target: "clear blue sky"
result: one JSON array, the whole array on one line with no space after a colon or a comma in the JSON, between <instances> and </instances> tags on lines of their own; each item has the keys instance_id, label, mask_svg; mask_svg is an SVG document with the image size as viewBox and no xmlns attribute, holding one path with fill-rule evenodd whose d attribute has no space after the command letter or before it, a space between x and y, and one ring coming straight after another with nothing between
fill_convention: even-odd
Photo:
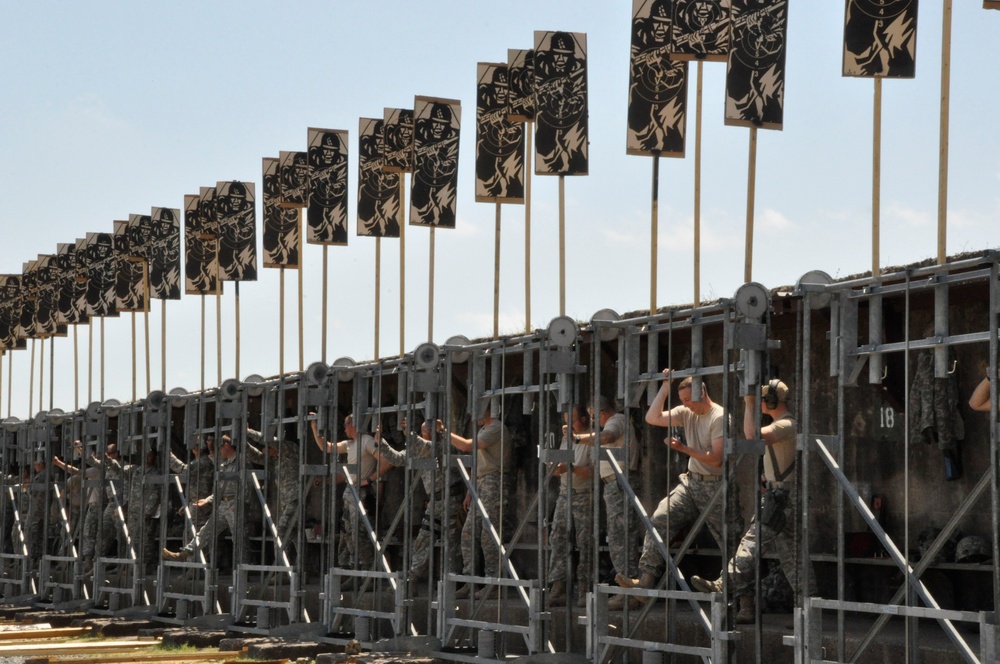
<instances>
[{"instance_id":1,"label":"clear blue sky","mask_svg":"<svg viewBox=\"0 0 1000 664\"><path fill-rule=\"evenodd\" d=\"M453 335L486 336L492 331L493 204L474 203L475 63L506 60L507 48L531 48L534 30L586 31L589 50L591 174L566 180L568 279L567 314L583 320L605 306L624 312L648 307L651 161L625 154L630 1L509 1L498 6L464 0L334 2L69 2L0 0L0 151L0 228L4 230L0 272L20 272L22 263L90 232L111 230L112 221L159 206L182 207L183 196L222 179L260 180L261 157L305 148L307 126L345 128L351 132L351 226L353 230L358 117L380 115L385 106L411 107L415 94L461 99L463 114L457 230L437 232L434 341ZM843 0L808 0L790 2L784 130L759 132L753 279L769 287L790 284L813 268L841 277L870 269L872 81L841 78ZM935 256L942 2L924 1L920 7L916 79L884 83L881 265L899 265ZM948 253L996 248L1000 154L994 118L1000 81L994 58L1000 41L1000 12L983 10L978 0L954 2ZM748 130L723 126L724 64L706 63L704 81L702 299L731 296L743 282ZM374 353L375 240L351 236L350 247L330 248L328 361L346 355L365 361ZM687 159L661 161L659 305L693 301L693 84ZM532 208L532 324L543 328L558 312L557 180L534 178ZM274 374L278 368L279 274L262 268L259 281L241 286L242 348L240 374ZM167 304L167 386L199 387L200 308L196 296ZM511 205L502 207L501 332L524 328L524 208ZM427 339L428 230L408 228L406 249L406 351ZM107 371L106 397L131 397L131 325L128 315L106 321ZM382 246L382 352L399 350L399 242L387 239ZM305 364L320 358L321 248L308 246L305 253ZM73 336L55 341L55 406L73 408ZM286 368L297 368L296 275L286 274ZM28 415L29 352L15 353L13 415ZM234 375L233 288L223 298L223 378ZM156 300L151 314L152 386L159 387L160 307ZM208 302L208 384L215 383L215 307ZM79 330L81 406L86 403L87 331ZM139 395L146 394L140 318ZM2 414L6 416L7 359L3 362Z\"/></svg>"}]
</instances>

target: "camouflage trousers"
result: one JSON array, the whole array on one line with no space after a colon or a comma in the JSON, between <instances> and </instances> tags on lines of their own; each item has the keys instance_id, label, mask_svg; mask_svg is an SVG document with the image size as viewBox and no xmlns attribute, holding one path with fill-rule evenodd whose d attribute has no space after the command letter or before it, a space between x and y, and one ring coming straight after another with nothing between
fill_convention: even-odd
<instances>
[{"instance_id":1,"label":"camouflage trousers","mask_svg":"<svg viewBox=\"0 0 1000 664\"><path fill-rule=\"evenodd\" d=\"M153 561L157 558L154 544L153 521L145 519L140 511L136 510L127 514L128 537L132 544L137 561L144 563ZM119 532L120 541L124 540L125 532ZM128 555L127 551L119 554L120 558Z\"/></svg>"},{"instance_id":2,"label":"camouflage trousers","mask_svg":"<svg viewBox=\"0 0 1000 664\"><path fill-rule=\"evenodd\" d=\"M244 540L237 542L238 536L245 531L236 522L237 500L222 498L213 502L215 514L208 518L204 524L198 531L197 536L184 546L182 550L192 556L200 551L204 551L215 543L218 536L228 532L232 532L234 543L234 564L240 564Z\"/></svg>"},{"instance_id":3,"label":"camouflage trousers","mask_svg":"<svg viewBox=\"0 0 1000 664\"><path fill-rule=\"evenodd\" d=\"M606 532L610 555L615 571L630 577L637 576L636 557L636 545L634 533L639 531L639 520L628 508L626 501L627 496L621 487L617 480L603 483L603 489L606 512ZM632 528L627 527L626 518L631 522Z\"/></svg>"},{"instance_id":4,"label":"camouflage trousers","mask_svg":"<svg viewBox=\"0 0 1000 664\"><path fill-rule=\"evenodd\" d=\"M279 491L279 499L278 504L280 511L277 521L275 523L276 530L286 551L294 536L295 527L297 520L297 516L299 505L298 487L294 487L294 491Z\"/></svg>"},{"instance_id":5,"label":"camouflage trousers","mask_svg":"<svg viewBox=\"0 0 1000 664\"><path fill-rule=\"evenodd\" d=\"M572 492L567 487L562 487L558 495L549 538L551 553L548 571L548 578L550 585L553 581L565 579L572 552L570 545L570 533L574 535L575 546L579 557L577 566L576 581L581 593L592 587L593 551L593 509L592 494L590 489Z\"/></svg>"},{"instance_id":6,"label":"camouflage trousers","mask_svg":"<svg viewBox=\"0 0 1000 664\"><path fill-rule=\"evenodd\" d=\"M693 524L708 505L716 491L722 488L720 481L706 481L695 478L689 473L680 475L680 482L658 505L651 520L663 541L667 546L681 530ZM722 535L724 522L728 525L729 551L735 546L737 537L743 532L744 522L739 507L738 489L732 482L729 486L729 508L724 510L721 495L706 516L705 524L720 547L724 551ZM663 573L665 562L651 536L648 532L645 537L639 567L642 572L659 576Z\"/></svg>"},{"instance_id":7,"label":"camouflage trousers","mask_svg":"<svg viewBox=\"0 0 1000 664\"><path fill-rule=\"evenodd\" d=\"M348 488L344 490L343 512L342 516L343 530L338 541L338 560L341 567L348 569L365 569L371 567L374 559L374 547L361 518L361 506L355 500L353 492ZM369 487L359 487L358 495L362 504L370 491ZM357 566L354 565L357 557Z\"/></svg>"},{"instance_id":8,"label":"camouflage trousers","mask_svg":"<svg viewBox=\"0 0 1000 664\"><path fill-rule=\"evenodd\" d=\"M476 506L471 505L462 532L461 544L464 575L475 575L477 546L477 540L482 548L485 566L482 576L498 577L500 569L500 551L491 534L489 528L485 527L483 515ZM501 514L503 503L503 475L499 472L494 472L476 479L476 492L485 509L486 517L502 537Z\"/></svg>"},{"instance_id":9,"label":"camouflage trousers","mask_svg":"<svg viewBox=\"0 0 1000 664\"><path fill-rule=\"evenodd\" d=\"M456 573L462 570L462 553L461 544L463 509L462 505L464 494L460 488L452 487L448 501L443 494L434 497L433 506L429 502L422 518L420 530L412 549L410 571L424 576L429 570L430 556L431 550L435 543L445 541L448 552L448 571ZM442 534L441 524L444 524L445 530Z\"/></svg>"},{"instance_id":10,"label":"camouflage trousers","mask_svg":"<svg viewBox=\"0 0 1000 664\"><path fill-rule=\"evenodd\" d=\"M799 590L799 567L796 552L795 506L797 489L786 481L783 487L789 491L789 498L784 508L785 526L779 533L763 524L760 525L760 543L767 549L773 549L777 555L783 572L797 597ZM739 544L736 554L729 562L728 571L734 595L751 594L753 590L755 567L754 559L760 546L757 542L755 516ZM811 596L817 595L815 576L810 562L808 566L807 593Z\"/></svg>"},{"instance_id":11,"label":"camouflage trousers","mask_svg":"<svg viewBox=\"0 0 1000 664\"><path fill-rule=\"evenodd\" d=\"M98 525L101 518L101 512L97 504L88 504L84 514L83 524L82 545L81 555L84 560L93 561L96 551L96 542L98 530Z\"/></svg>"},{"instance_id":12,"label":"camouflage trousers","mask_svg":"<svg viewBox=\"0 0 1000 664\"><path fill-rule=\"evenodd\" d=\"M37 569L39 563L45 552L45 525L43 515L33 513L29 512L27 516L27 537L28 555L32 569Z\"/></svg>"},{"instance_id":13,"label":"camouflage trousers","mask_svg":"<svg viewBox=\"0 0 1000 664\"><path fill-rule=\"evenodd\" d=\"M207 523L212 513L212 505L208 505L199 508L188 502L188 508L191 515L191 526L185 524L183 531L183 542L185 546L191 542L193 536L192 529L196 533Z\"/></svg>"},{"instance_id":14,"label":"camouflage trousers","mask_svg":"<svg viewBox=\"0 0 1000 664\"><path fill-rule=\"evenodd\" d=\"M125 556L125 544L124 539L120 538L121 532L121 518L118 510L113 503L104 507L99 526L100 532L97 540L99 547L97 553L98 557L106 557L110 550L113 542L117 542L118 554L121 558Z\"/></svg>"}]
</instances>

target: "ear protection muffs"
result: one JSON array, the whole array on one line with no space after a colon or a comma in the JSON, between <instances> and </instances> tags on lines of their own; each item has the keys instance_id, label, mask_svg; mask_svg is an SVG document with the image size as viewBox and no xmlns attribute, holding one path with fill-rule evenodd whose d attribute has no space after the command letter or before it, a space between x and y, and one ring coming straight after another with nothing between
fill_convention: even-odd
<instances>
[{"instance_id":1,"label":"ear protection muffs","mask_svg":"<svg viewBox=\"0 0 1000 664\"><path fill-rule=\"evenodd\" d=\"M773 379L767 384L767 389L763 397L763 401L768 408L773 410L777 407L780 401L778 393L778 384L781 382L777 379Z\"/></svg>"}]
</instances>

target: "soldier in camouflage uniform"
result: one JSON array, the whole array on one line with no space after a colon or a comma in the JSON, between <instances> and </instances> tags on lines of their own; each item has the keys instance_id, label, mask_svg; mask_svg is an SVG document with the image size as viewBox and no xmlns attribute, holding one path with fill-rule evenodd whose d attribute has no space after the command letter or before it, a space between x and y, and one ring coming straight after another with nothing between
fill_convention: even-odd
<instances>
[{"instance_id":1,"label":"soldier in camouflage uniform","mask_svg":"<svg viewBox=\"0 0 1000 664\"><path fill-rule=\"evenodd\" d=\"M513 442L509 432L501 420L493 418L488 406L484 416L477 421L478 430L475 441L450 432L450 444L465 454L476 452L475 475L476 493L485 511L485 516L503 538L501 518L505 502L503 474L513 471ZM463 527L461 543L464 575L475 575L476 550L477 539L482 549L485 565L483 576L497 578L500 574L500 551L484 521L484 515L471 504L471 493L465 496L465 504L470 511ZM495 596L498 586L487 586L476 592L476 600ZM472 589L467 583L456 591L456 597L460 599L468 596Z\"/></svg>"},{"instance_id":2,"label":"soldier in camouflage uniform","mask_svg":"<svg viewBox=\"0 0 1000 664\"><path fill-rule=\"evenodd\" d=\"M146 452L144 464L128 464L125 469L127 492L126 505L127 539L132 545L132 551L138 564L147 565L155 560L153 518L159 510L161 495L160 487L150 487L147 491L146 482L147 476L154 475L157 470L155 466L156 453L153 449ZM125 539L125 533L120 533L120 538Z\"/></svg>"},{"instance_id":3,"label":"soldier in camouflage uniform","mask_svg":"<svg viewBox=\"0 0 1000 664\"><path fill-rule=\"evenodd\" d=\"M761 428L760 433L767 449L764 458L764 478L766 490L782 489L788 493L779 517L760 524L760 541L765 546L771 545L777 553L781 568L797 598L799 590L794 517L796 490L794 467L796 459L796 423L787 406L788 387L780 380L773 380L762 388L761 412L771 417L772 423ZM733 595L739 599L739 610L735 622L743 624L755 623L756 617L753 588L755 570L755 558L759 548L756 533L755 521L751 521L750 527L742 539L735 556L729 561L728 569ZM756 395L745 395L744 434L747 439L756 439ZM709 581L693 575L691 582L693 587L703 592L722 592L722 579ZM814 572L809 564L806 592L812 597L816 594ZM766 492L762 497L762 516L766 517Z\"/></svg>"},{"instance_id":4,"label":"soldier in camouflage uniform","mask_svg":"<svg viewBox=\"0 0 1000 664\"><path fill-rule=\"evenodd\" d=\"M95 547L96 532L99 513L99 491L91 482L99 482L100 470L94 467L88 467L82 476L78 467L67 464L60 457L54 457L53 464L67 473L69 477L66 482L66 496L70 506L69 517L73 537L81 540L80 554L85 563L85 573L89 573L92 566ZM73 443L78 455L82 456L82 445L79 440Z\"/></svg>"},{"instance_id":5,"label":"soldier in camouflage uniform","mask_svg":"<svg viewBox=\"0 0 1000 664\"><path fill-rule=\"evenodd\" d=\"M199 509L211 505L214 510L213 518L208 519L193 539L177 552L164 548L161 553L165 560L188 560L212 545L218 536L228 531L232 533L234 540L234 565L238 565L245 545L245 530L237 523L238 501L242 499L240 469L240 462L237 451L227 433L222 438L222 444L219 450L218 479L213 494L192 503Z\"/></svg>"},{"instance_id":6,"label":"soldier in camouflage uniform","mask_svg":"<svg viewBox=\"0 0 1000 664\"><path fill-rule=\"evenodd\" d=\"M681 475L679 484L659 503L651 519L664 543L669 544L680 530L692 524L706 508L723 478L722 469L724 454L724 410L712 401L704 386L699 401L693 398L693 382L690 377L682 380L678 387L678 397L682 404L665 411L664 403L670 391L670 368L662 370L665 378L646 414L646 422L654 426L667 427L683 426L686 443L673 436L665 440L671 449L689 456L688 471ZM743 520L739 510L738 489L734 482L728 489L729 504L727 509L721 500L708 512L705 523L721 549L725 550L722 534L725 523L731 539L743 532ZM666 564L652 538L647 532L639 565L642 575L639 580L616 577L620 585L655 588ZM609 604L609 608L621 608L624 596L617 596Z\"/></svg>"},{"instance_id":7,"label":"soldier in camouflage uniform","mask_svg":"<svg viewBox=\"0 0 1000 664\"><path fill-rule=\"evenodd\" d=\"M29 569L36 570L46 550L45 525L49 512L49 473L45 461L42 457L37 457L33 465L34 473L29 483L28 491L27 531L28 543Z\"/></svg>"},{"instance_id":8,"label":"soldier in camouflage uniform","mask_svg":"<svg viewBox=\"0 0 1000 664\"><path fill-rule=\"evenodd\" d=\"M579 556L576 575L578 596L577 606L586 607L586 594L592 585L593 550L592 473L593 465L590 446L572 444L572 436L587 433L589 419L583 404L575 404L572 408L572 417L568 425L564 425L561 449L575 451L572 464L561 462L554 468L553 475L562 478L550 532L549 543L551 552L547 578L551 584L547 599L548 607L565 606L567 601L567 571L572 555L569 536L572 529L575 534L574 543Z\"/></svg>"},{"instance_id":9,"label":"soldier in camouflage uniform","mask_svg":"<svg viewBox=\"0 0 1000 664\"><path fill-rule=\"evenodd\" d=\"M98 527L100 536L96 538L99 543L99 549L95 552L97 557L105 557L109 551L113 540L120 531L124 516L123 468L120 462L120 455L116 444L112 443L107 446L104 459L99 458L93 453L87 459L88 464L103 471L105 484L105 493L106 503ZM124 540L118 540L118 549L120 557L124 555Z\"/></svg>"},{"instance_id":10,"label":"soldier in camouflage uniform","mask_svg":"<svg viewBox=\"0 0 1000 664\"><path fill-rule=\"evenodd\" d=\"M183 541L185 545L190 542L193 535L203 527L211 515L212 508L210 503L200 507L195 506L199 501L212 495L215 476L214 443L214 435L208 434L206 438L206 447L201 448L196 445L191 451L194 458L186 464L171 452L168 461L171 472L178 474L187 474L184 495L191 518L190 526L183 529ZM184 515L184 507L180 507L178 514Z\"/></svg>"},{"instance_id":11,"label":"soldier in camouflage uniform","mask_svg":"<svg viewBox=\"0 0 1000 664\"><path fill-rule=\"evenodd\" d=\"M421 435L412 437L407 453L417 458L436 458L436 468L421 470L420 477L425 491L430 498L421 522L420 530L412 549L410 576L411 581L421 581L428 577L430 570L429 564L433 538L446 538L449 558L447 569L453 572L461 570L462 499L464 494L460 487L451 482L452 471L444 466L444 441L438 441L436 448L431 439L431 421L425 421L422 426Z\"/></svg>"},{"instance_id":12,"label":"soldier in camouflage uniform","mask_svg":"<svg viewBox=\"0 0 1000 664\"><path fill-rule=\"evenodd\" d=\"M344 418L344 428L348 439L333 443L320 436L315 419L310 423L317 445L326 453L346 454L348 459L342 470L358 490L358 498L350 491L345 491L342 521L345 531L339 539L338 550L338 560L341 567L359 569L370 568L374 560L374 549L369 535L362 526L361 511L372 485L390 465L401 466L406 463L405 453L395 450L376 432L379 440L368 434L359 434L351 414ZM355 537L358 543L355 551Z\"/></svg>"},{"instance_id":13,"label":"soldier in camouflage uniform","mask_svg":"<svg viewBox=\"0 0 1000 664\"><path fill-rule=\"evenodd\" d=\"M285 551L293 544L293 535L298 515L300 484L300 459L299 444L292 434L294 430L293 424L281 440L274 436L267 444L267 452L271 462L271 470L276 464L278 476L276 481L278 498L274 512L279 515L275 523L276 530ZM261 450L248 442L247 449L247 460L265 466L264 454ZM259 445L263 443L263 437L261 433L248 427L247 432L248 441Z\"/></svg>"},{"instance_id":14,"label":"soldier in camouflage uniform","mask_svg":"<svg viewBox=\"0 0 1000 664\"><path fill-rule=\"evenodd\" d=\"M636 572L637 552L636 542L633 533L638 532L637 528L627 528L627 521L631 518L632 526L638 525L638 518L628 512L627 496L616 476L610 461L601 461L599 465L600 478L602 483L606 513L606 535L613 566L619 575L630 579ZM588 432L574 435L573 439L578 445L591 446L596 442L602 447L623 449L628 443L628 454L620 458L622 469L637 470L638 456L638 440L631 422L623 413L618 413L613 402L602 395L598 400L597 422L600 429L598 433ZM638 473L629 473L633 490L637 490Z\"/></svg>"}]
</instances>

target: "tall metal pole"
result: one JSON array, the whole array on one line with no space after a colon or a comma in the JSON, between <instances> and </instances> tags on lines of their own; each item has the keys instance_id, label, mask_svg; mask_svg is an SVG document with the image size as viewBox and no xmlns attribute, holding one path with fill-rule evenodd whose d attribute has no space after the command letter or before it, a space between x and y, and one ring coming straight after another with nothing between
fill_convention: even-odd
<instances>
[{"instance_id":1,"label":"tall metal pole","mask_svg":"<svg viewBox=\"0 0 1000 664\"><path fill-rule=\"evenodd\" d=\"M877 277L880 273L880 199L881 163L881 126L882 104L882 78L877 76L874 80L873 138L872 199L872 275Z\"/></svg>"},{"instance_id":2,"label":"tall metal pole","mask_svg":"<svg viewBox=\"0 0 1000 664\"><path fill-rule=\"evenodd\" d=\"M650 266L650 300L649 315L655 315L657 307L658 236L658 201L659 179L659 166L660 156L658 152L653 154L652 171L651 214L651 240L650 245L651 249Z\"/></svg>"},{"instance_id":3,"label":"tall metal pole","mask_svg":"<svg viewBox=\"0 0 1000 664\"><path fill-rule=\"evenodd\" d=\"M757 127L750 127L750 133L748 175L747 201L746 220L745 263L744 282L752 282L753 233L754 217L755 179L757 139Z\"/></svg>"},{"instance_id":4,"label":"tall metal pole","mask_svg":"<svg viewBox=\"0 0 1000 664\"><path fill-rule=\"evenodd\" d=\"M525 300L525 333L530 335L531 329L531 235L531 191L532 171L531 167L532 159L532 138L531 121L526 124L525 179Z\"/></svg>"},{"instance_id":5,"label":"tall metal pole","mask_svg":"<svg viewBox=\"0 0 1000 664\"><path fill-rule=\"evenodd\" d=\"M703 77L703 63L700 59L697 63L695 137L694 170L694 209L693 213L694 233L694 296L693 300L695 308L700 306L700 250L701 228L701 169L702 153L701 149L702 127L702 99Z\"/></svg>"},{"instance_id":6,"label":"tall metal pole","mask_svg":"<svg viewBox=\"0 0 1000 664\"><path fill-rule=\"evenodd\" d=\"M947 220L948 178L950 95L952 0L944 0L943 13L942 44L940 124L939 153L938 221L937 238L937 263L941 265L947 262Z\"/></svg>"},{"instance_id":7,"label":"tall metal pole","mask_svg":"<svg viewBox=\"0 0 1000 664\"><path fill-rule=\"evenodd\" d=\"M498 327L499 309L500 279L501 232L501 204L497 201L495 212L495 240L494 263L493 314L493 338L497 339L499 335Z\"/></svg>"}]
</instances>

